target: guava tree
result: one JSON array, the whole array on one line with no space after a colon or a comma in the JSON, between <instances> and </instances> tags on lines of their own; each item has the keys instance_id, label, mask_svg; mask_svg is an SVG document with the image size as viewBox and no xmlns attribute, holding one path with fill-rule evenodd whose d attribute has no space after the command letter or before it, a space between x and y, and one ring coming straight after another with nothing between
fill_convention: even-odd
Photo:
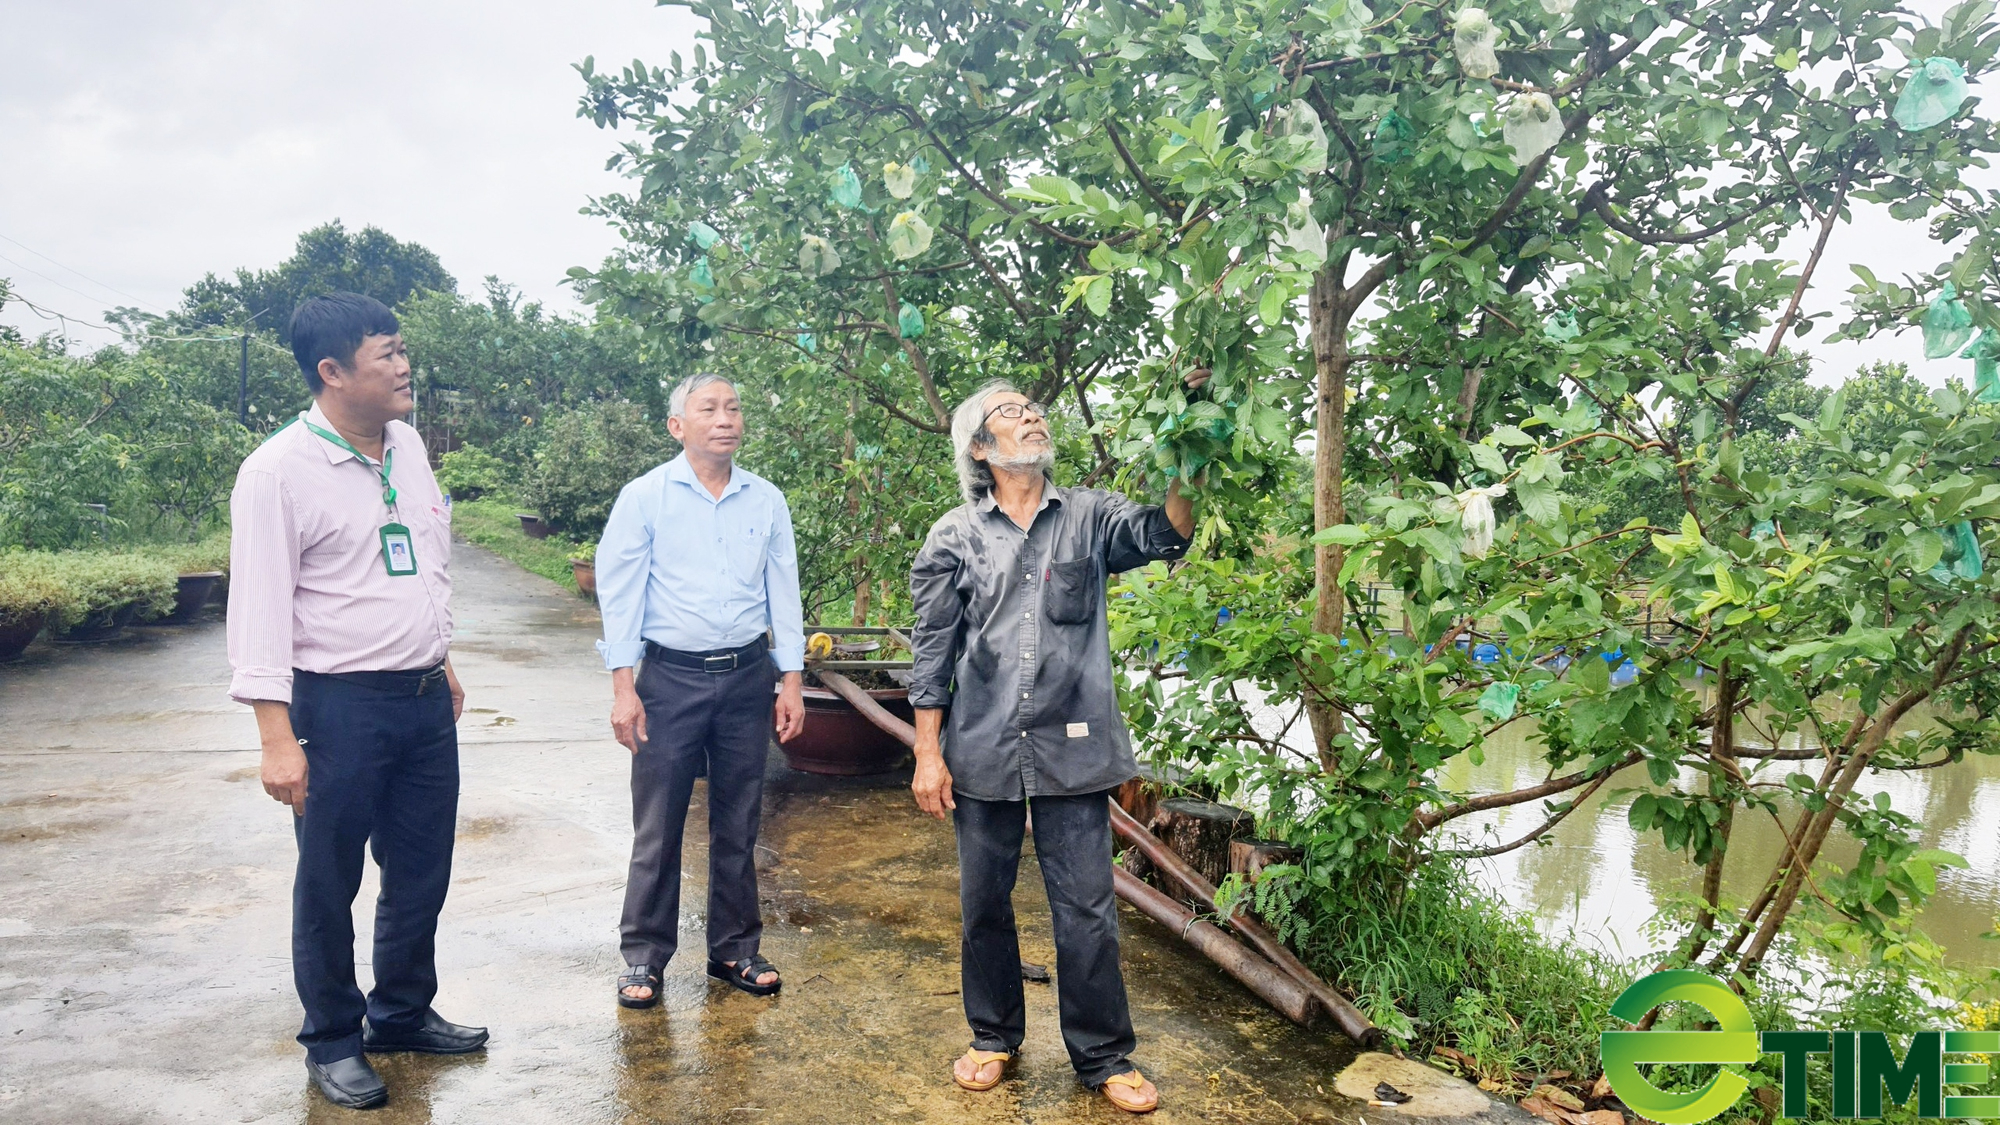
<instances>
[{"instance_id":1,"label":"guava tree","mask_svg":"<svg viewBox=\"0 0 2000 1125\"><path fill-rule=\"evenodd\" d=\"M1991 66L1993 4L1960 4L1936 27L1894 2L1554 0L1475 6L1267 0L951 5L882 0L824 5L691 3L710 27L694 60L603 75L586 63L585 114L645 131L619 155L641 189L605 204L630 235L627 250L588 278L594 295L659 332L740 337L809 355L817 380L923 430L941 425L943 390L991 372L1027 372L1040 394L1069 390L1107 464L1149 489L1180 476L1206 491L1201 555L1173 583L1131 582L1117 637L1158 674L1127 700L1135 724L1166 750L1270 801L1272 817L1307 842L1309 879L1391 889L1416 865L1528 844L1615 779L1648 788L1633 817L1703 867L1707 908L1684 948L1754 970L1804 888L1864 933L1934 884L1904 822L1846 802L1861 771L1975 748L1984 729L1991 580L1931 566L1972 551L1988 510L1984 407L1942 398L1891 448L1842 448L1839 412L1783 425L1827 452L1796 472L1746 461L1736 439L1768 379L1794 369L1820 260L1858 204L1880 205L1935 251L1901 283L1864 278L1847 336L1930 325L1955 347L1999 320L1992 308L1990 200L1962 178L1996 146L1991 125L1967 109L1962 78ZM1550 776L1506 794L1453 794L1437 779L1501 723L1537 724ZM1768 894L1719 921L1728 825L1740 810L1794 818ZM1775 780L1743 765L1786 761L1737 738L1737 719L1760 707L1779 729L1820 732L1824 772ZM1467 815L1550 801L1549 823L1525 839L1474 847L1449 835ZM1295 447L1311 449L1309 557L1266 494L1284 486ZM1942 694L1973 733L1903 738L1911 709ZM1866 845L1835 891L1810 872L1836 826ZM1310 756L1254 718L1245 684L1310 727ZM1607 518L1647 481L1669 510ZM1171 683L1156 654L1185 651L1187 678ZM1809 239L1802 264L1774 256L1796 231ZM1198 366L1215 376L1191 395L1180 376Z\"/></svg>"}]
</instances>

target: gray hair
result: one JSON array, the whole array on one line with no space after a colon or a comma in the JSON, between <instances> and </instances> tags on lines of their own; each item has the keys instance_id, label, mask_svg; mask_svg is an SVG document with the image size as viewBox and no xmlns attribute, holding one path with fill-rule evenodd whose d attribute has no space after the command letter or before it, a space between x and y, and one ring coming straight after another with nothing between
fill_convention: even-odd
<instances>
[{"instance_id":1,"label":"gray hair","mask_svg":"<svg viewBox=\"0 0 2000 1125\"><path fill-rule=\"evenodd\" d=\"M975 502L994 487L995 479L989 463L972 455L975 449L993 449L996 445L995 437L986 425L987 412L986 400L997 393L1021 393L1017 387L1003 379L994 379L979 387L957 407L952 416L951 433L957 473L963 498L968 503Z\"/></svg>"},{"instance_id":2,"label":"gray hair","mask_svg":"<svg viewBox=\"0 0 2000 1125\"><path fill-rule=\"evenodd\" d=\"M671 393L669 404L669 418L684 418L686 403L691 394L711 384L720 383L735 387L734 383L725 377L714 373L698 373L682 381Z\"/></svg>"}]
</instances>

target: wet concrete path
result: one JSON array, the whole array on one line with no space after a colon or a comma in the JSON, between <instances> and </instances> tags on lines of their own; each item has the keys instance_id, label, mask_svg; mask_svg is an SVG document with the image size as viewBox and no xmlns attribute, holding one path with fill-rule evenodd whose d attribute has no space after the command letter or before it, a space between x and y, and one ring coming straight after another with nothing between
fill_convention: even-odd
<instances>
[{"instance_id":1,"label":"wet concrete path","mask_svg":"<svg viewBox=\"0 0 2000 1125\"><path fill-rule=\"evenodd\" d=\"M380 1057L393 1101L367 1117L327 1106L305 1084L287 953L293 851L288 814L260 791L253 718L228 698L222 622L142 630L118 645L61 649L40 642L21 663L0 667L0 1119L11 1123L184 1122L1110 1122L1130 1119L1075 1084L1059 1039L1053 987L1028 984L1030 1034L1015 1078L986 1095L958 1091L947 1070L968 1039L958 1001L956 863L949 828L915 813L903 773L839 782L771 767L764 835L765 951L787 975L781 997L762 1001L707 982L700 956L706 851L701 789L689 828L681 955L669 970L662 1007L637 1013L615 1007L616 927L630 836L626 753L607 737L608 683L593 653L595 610L480 549L461 544L455 564L460 635L453 659L468 690L458 851L439 941L442 1014L494 1030L484 1057ZM1334 1094L1334 1076L1354 1053L1335 1033L1294 1029L1148 919L1121 907L1126 968L1144 1068L1163 1090L1157 1121L1356 1121L1367 1107ZM1017 891L1025 958L1054 963L1046 903L1031 860ZM373 867L358 908L358 932L369 932Z\"/></svg>"}]
</instances>

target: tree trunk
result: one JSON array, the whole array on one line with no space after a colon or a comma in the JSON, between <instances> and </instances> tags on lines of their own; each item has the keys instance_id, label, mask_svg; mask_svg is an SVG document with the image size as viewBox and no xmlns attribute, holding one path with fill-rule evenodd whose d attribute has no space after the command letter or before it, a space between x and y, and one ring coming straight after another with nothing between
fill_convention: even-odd
<instances>
[{"instance_id":1,"label":"tree trunk","mask_svg":"<svg viewBox=\"0 0 2000 1125\"><path fill-rule=\"evenodd\" d=\"M1732 829L1736 801L1733 792L1733 775L1737 772L1733 732L1739 685L1732 675L1729 662L1725 659L1720 665L1716 720L1711 730L1711 759L1716 767L1707 780L1710 797L1729 795L1715 829L1716 837L1704 873L1700 895L1702 903L1690 936L1689 963L1698 961L1712 937L1718 914L1727 846Z\"/></svg>"},{"instance_id":2,"label":"tree trunk","mask_svg":"<svg viewBox=\"0 0 2000 1125\"><path fill-rule=\"evenodd\" d=\"M1309 304L1311 338L1317 378L1314 501L1316 531L1346 523L1343 493L1343 466L1346 443L1345 427L1346 377L1349 361L1347 331L1351 310L1346 307L1342 286L1346 259L1342 256L1315 273ZM1338 637L1344 630L1344 602L1337 577L1344 562L1344 547L1323 543L1314 547L1316 608L1312 627L1316 633ZM1342 729L1338 711L1310 694L1305 701L1322 771L1333 773L1337 760L1334 741Z\"/></svg>"},{"instance_id":3,"label":"tree trunk","mask_svg":"<svg viewBox=\"0 0 2000 1125\"><path fill-rule=\"evenodd\" d=\"M1155 834L1211 884L1219 884L1230 871L1231 841L1254 833L1254 816L1241 809L1196 798L1183 798L1160 801L1155 818ZM1163 887L1172 893L1172 886Z\"/></svg>"}]
</instances>

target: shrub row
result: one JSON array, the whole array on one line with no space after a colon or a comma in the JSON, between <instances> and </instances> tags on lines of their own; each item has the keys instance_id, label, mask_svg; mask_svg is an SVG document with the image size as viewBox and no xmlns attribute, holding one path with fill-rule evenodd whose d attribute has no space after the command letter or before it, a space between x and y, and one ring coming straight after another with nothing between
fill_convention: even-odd
<instances>
[{"instance_id":1,"label":"shrub row","mask_svg":"<svg viewBox=\"0 0 2000 1125\"><path fill-rule=\"evenodd\" d=\"M58 552L16 551L0 553L0 627L17 625L40 615L50 630L59 633L94 620L100 621L130 606L135 620L153 620L170 614L175 608L178 575L228 569L228 539L225 533L193 544L146 545L124 550L95 550Z\"/></svg>"}]
</instances>

